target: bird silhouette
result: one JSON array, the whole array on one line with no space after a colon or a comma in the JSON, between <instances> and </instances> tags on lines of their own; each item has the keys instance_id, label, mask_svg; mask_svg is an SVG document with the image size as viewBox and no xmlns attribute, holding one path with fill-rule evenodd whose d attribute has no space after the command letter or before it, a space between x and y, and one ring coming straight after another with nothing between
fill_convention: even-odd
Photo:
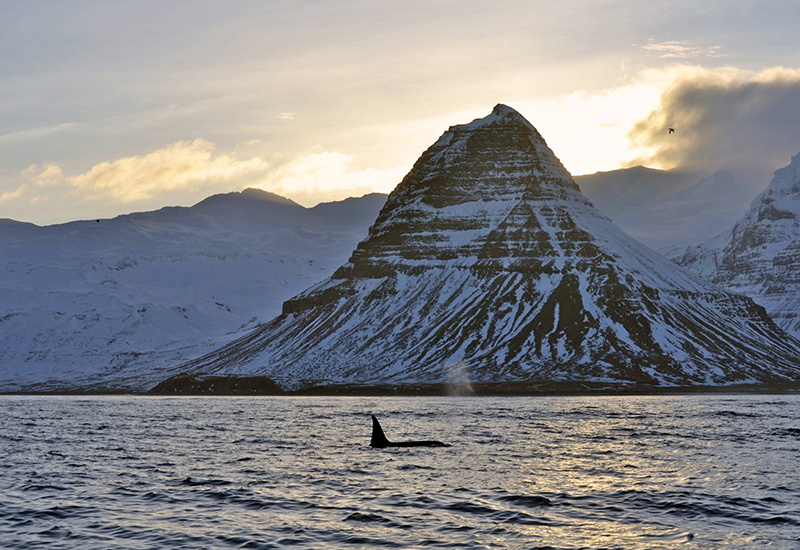
<instances>
[{"instance_id":1,"label":"bird silhouette","mask_svg":"<svg viewBox=\"0 0 800 550\"><path fill-rule=\"evenodd\" d=\"M669 128L668 134L673 134L675 132L674 128Z\"/></svg>"}]
</instances>

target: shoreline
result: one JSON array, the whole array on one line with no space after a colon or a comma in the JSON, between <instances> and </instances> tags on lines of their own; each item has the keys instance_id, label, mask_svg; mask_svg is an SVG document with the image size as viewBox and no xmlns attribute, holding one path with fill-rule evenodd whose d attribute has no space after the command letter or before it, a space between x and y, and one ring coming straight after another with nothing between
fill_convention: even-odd
<instances>
[{"instance_id":1,"label":"shoreline","mask_svg":"<svg viewBox=\"0 0 800 550\"><path fill-rule=\"evenodd\" d=\"M273 381L265 377L209 377L200 379L184 375L168 379L149 390L138 391L115 388L97 388L0 392L0 396L28 395L35 396L242 396L354 397L429 396L435 397L568 396L638 396L723 394L740 395L800 395L800 384L749 384L718 386L655 386L643 384L621 384L590 382L539 382L533 381L465 384L451 385L441 383L360 385L356 384L308 384L295 390L285 390Z\"/></svg>"}]
</instances>

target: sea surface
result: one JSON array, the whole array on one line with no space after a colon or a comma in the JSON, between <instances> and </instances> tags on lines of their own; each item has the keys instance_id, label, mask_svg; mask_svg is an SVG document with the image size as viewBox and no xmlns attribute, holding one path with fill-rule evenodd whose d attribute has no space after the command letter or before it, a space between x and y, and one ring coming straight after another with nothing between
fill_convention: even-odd
<instances>
[{"instance_id":1,"label":"sea surface","mask_svg":"<svg viewBox=\"0 0 800 550\"><path fill-rule=\"evenodd\" d=\"M635 397L422 397L418 398L310 397L90 397L0 396L0 548L328 548L351 547L376 548L800 548L800 395L694 395ZM451 444L450 448L369 449L372 412L380 418L389 439L439 439Z\"/></svg>"}]
</instances>

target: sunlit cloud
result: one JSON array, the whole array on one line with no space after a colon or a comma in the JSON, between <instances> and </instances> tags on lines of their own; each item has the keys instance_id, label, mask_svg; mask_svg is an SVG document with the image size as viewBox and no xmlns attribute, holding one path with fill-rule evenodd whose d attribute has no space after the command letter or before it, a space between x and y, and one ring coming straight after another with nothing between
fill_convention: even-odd
<instances>
[{"instance_id":1,"label":"sunlit cloud","mask_svg":"<svg viewBox=\"0 0 800 550\"><path fill-rule=\"evenodd\" d=\"M566 167L576 175L640 164L658 168L715 171L732 159L755 166L770 166L772 171L800 150L796 128L800 126L800 70L778 68L756 73L733 68L708 69L688 64L676 64L626 75L617 85L600 91L579 90L548 100L529 99L536 96L492 97L521 111L539 130ZM213 193L239 190L251 186L275 192L307 206L372 192L390 192L408 171L416 158L450 125L463 123L488 114L493 104L476 103L465 109L414 118L360 122L346 129L310 135L302 150L299 142L289 144L256 125L248 136L220 151L208 140L181 141L148 153L109 160L77 172L59 164L32 165L25 170L4 175L3 202L9 203L26 193L37 198L38 203L85 205L84 211L91 212L91 205L136 204L135 208L150 208L170 204L189 204ZM22 201L6 207L12 217L20 216ZM675 127L678 133L667 137L666 127ZM316 152L308 154L308 146L316 142Z\"/></svg>"},{"instance_id":2,"label":"sunlit cloud","mask_svg":"<svg viewBox=\"0 0 800 550\"><path fill-rule=\"evenodd\" d=\"M789 157L800 150L800 69L774 68L757 73L730 67L715 69L685 66L680 68L666 89L656 109L632 127L630 135L635 148L651 149L651 153L633 160L635 164L657 165L668 168L677 167L708 171L721 168L742 169L762 177L788 162ZM675 127L675 134L667 134L668 127Z\"/></svg>"},{"instance_id":3,"label":"sunlit cloud","mask_svg":"<svg viewBox=\"0 0 800 550\"><path fill-rule=\"evenodd\" d=\"M630 129L659 106L662 94L677 73L675 68L643 71L631 77L621 85L599 92L576 91L559 100L545 101L521 101L512 103L542 134L551 148L570 172L576 175L616 169L626 165L635 159L652 154L655 149L648 144L631 142L629 135Z\"/></svg>"},{"instance_id":4,"label":"sunlit cloud","mask_svg":"<svg viewBox=\"0 0 800 550\"><path fill-rule=\"evenodd\" d=\"M35 185L41 187L50 187L59 185L64 182L64 175L61 167L55 164L51 164L43 167L32 165L22 173L25 177Z\"/></svg>"},{"instance_id":5,"label":"sunlit cloud","mask_svg":"<svg viewBox=\"0 0 800 550\"><path fill-rule=\"evenodd\" d=\"M1 204L13 201L19 198L27 189L27 185L23 184L13 191L3 192L5 193L0 194L0 204Z\"/></svg>"},{"instance_id":6,"label":"sunlit cloud","mask_svg":"<svg viewBox=\"0 0 800 550\"><path fill-rule=\"evenodd\" d=\"M127 157L95 165L85 173L66 178L67 183L80 191L84 200L124 203L146 200L168 192L190 188L211 183L232 185L250 182L254 176L265 173L268 168L268 163L258 156L245 160L239 160L223 154L215 154L215 145L202 139L192 141L181 141L144 155Z\"/></svg>"},{"instance_id":7,"label":"sunlit cloud","mask_svg":"<svg viewBox=\"0 0 800 550\"><path fill-rule=\"evenodd\" d=\"M795 43L798 5L792 2L771 3L769 9L751 2L732 9L729 2L679 2L671 8L636 1L543 3L518 0L500 2L427 2L327 2L317 3L240 1L220 10L212 3L156 2L141 0L117 10L82 1L68 10L41 10L36 2L18 2L0 23L4 44L37 44L43 47L23 47L0 71L0 193L15 191L23 183L30 187L25 201L4 204L0 215L36 221L66 220L75 215L109 216L140 208L190 204L208 194L266 181L276 169L313 151L337 151L354 158L345 173L410 165L450 125L486 115L496 102L508 103L536 125L568 169L577 174L615 168L637 159L667 160L649 153L660 146L626 138L631 126L659 107L660 92L652 93L636 71L677 61L717 65L721 55L726 63L754 68L797 63L790 45ZM107 173L89 172L95 163L137 156L195 136L219 145L213 156L227 155L233 164L257 157L271 167L236 178L205 179L201 169L190 177L197 183L177 183L170 193L137 180L129 193ZM31 165L45 166L55 162L65 172L63 185L38 185L20 174ZM29 194L51 197L46 207L24 209ZM159 20L153 21L153 6L158 6ZM141 41L143 28L153 30ZM95 192L101 199L86 202Z\"/></svg>"},{"instance_id":8,"label":"sunlit cloud","mask_svg":"<svg viewBox=\"0 0 800 550\"><path fill-rule=\"evenodd\" d=\"M63 167L53 164L42 166L32 165L21 173L26 182L17 189L0 195L0 203L18 199L27 189L38 189L38 193L28 201L32 204L48 202L49 193L59 193L77 203L102 202L124 204L163 199L175 191L209 194L256 187L275 192L310 207L322 201L337 200L373 192L390 192L407 172L408 167L402 166L384 169L358 168L353 156L340 152L321 152L302 155L272 164L256 153L243 161L226 154L217 154L215 145L202 139L182 141L143 155L127 157L97 164L82 174L65 175ZM250 146L263 145L259 140L251 140Z\"/></svg>"},{"instance_id":9,"label":"sunlit cloud","mask_svg":"<svg viewBox=\"0 0 800 550\"><path fill-rule=\"evenodd\" d=\"M62 123L51 126L20 131L0 135L0 143L4 143L24 141L39 138L73 128L77 125L74 123Z\"/></svg>"},{"instance_id":10,"label":"sunlit cloud","mask_svg":"<svg viewBox=\"0 0 800 550\"><path fill-rule=\"evenodd\" d=\"M372 192L389 192L397 185L408 170L408 167L401 166L384 169L367 168L361 169L355 168L353 156L340 152L322 152L305 155L294 159L276 168L257 187L286 196L302 204L309 206L321 201L342 199L351 196L361 195Z\"/></svg>"},{"instance_id":11,"label":"sunlit cloud","mask_svg":"<svg viewBox=\"0 0 800 550\"><path fill-rule=\"evenodd\" d=\"M655 42L652 38L644 44L640 46L643 50L656 53L660 58L689 59L704 57L714 58L721 57L726 57L727 55L721 52L722 47L718 46L705 47L686 41L675 41Z\"/></svg>"}]
</instances>

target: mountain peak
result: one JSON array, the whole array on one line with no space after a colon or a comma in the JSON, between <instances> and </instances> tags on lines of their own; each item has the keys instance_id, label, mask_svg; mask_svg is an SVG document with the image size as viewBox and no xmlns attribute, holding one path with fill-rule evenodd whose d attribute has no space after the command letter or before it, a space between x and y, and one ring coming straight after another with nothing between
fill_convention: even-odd
<instances>
[{"instance_id":1,"label":"mountain peak","mask_svg":"<svg viewBox=\"0 0 800 550\"><path fill-rule=\"evenodd\" d=\"M290 199L277 194L262 189L254 188L246 188L239 194L243 197L260 201L294 205L298 205L297 203Z\"/></svg>"},{"instance_id":2,"label":"mountain peak","mask_svg":"<svg viewBox=\"0 0 800 550\"><path fill-rule=\"evenodd\" d=\"M569 173L552 151L536 128L516 110L504 104L497 104L489 115L476 119L469 123L451 126L420 158L414 168L425 161L443 162L447 164L458 163L469 157L476 161L495 164L506 169L516 166L516 171L522 170L528 172L541 183L556 184L578 190L577 186Z\"/></svg>"},{"instance_id":3,"label":"mountain peak","mask_svg":"<svg viewBox=\"0 0 800 550\"><path fill-rule=\"evenodd\" d=\"M482 241L524 202L531 200L549 200L589 205L570 175L530 123L510 107L498 105L491 114L468 124L453 126L433 145L424 152L390 197L374 225L369 236L354 253L351 261L356 272L382 272L389 256L394 269L418 270L423 259L431 266L456 262L464 265L480 261ZM416 260L408 262L407 257L412 249Z\"/></svg>"},{"instance_id":4,"label":"mountain peak","mask_svg":"<svg viewBox=\"0 0 800 550\"><path fill-rule=\"evenodd\" d=\"M521 117L521 115L514 109L507 105L500 103L495 105L491 113L502 116L506 114L512 113L517 115Z\"/></svg>"},{"instance_id":5,"label":"mountain peak","mask_svg":"<svg viewBox=\"0 0 800 550\"><path fill-rule=\"evenodd\" d=\"M774 175L774 179L770 186L791 187L794 192L800 191L800 152L796 155L792 155L790 164L775 171Z\"/></svg>"},{"instance_id":6,"label":"mountain peak","mask_svg":"<svg viewBox=\"0 0 800 550\"><path fill-rule=\"evenodd\" d=\"M518 124L523 125L534 132L537 138L542 140L541 136L532 124L516 110L504 104L497 104L492 110L490 114L484 117L476 119L469 123L459 125L451 126L448 131L470 131L489 126L499 124Z\"/></svg>"},{"instance_id":7,"label":"mountain peak","mask_svg":"<svg viewBox=\"0 0 800 550\"><path fill-rule=\"evenodd\" d=\"M305 208L292 200L270 192L254 188L248 188L240 192L233 192L216 194L208 197L191 207L194 211L205 211L209 209L214 210L221 208L228 208L235 204L242 205L249 205L253 208L272 207L269 205L279 205L276 207L291 207L290 210L301 209Z\"/></svg>"},{"instance_id":8,"label":"mountain peak","mask_svg":"<svg viewBox=\"0 0 800 550\"><path fill-rule=\"evenodd\" d=\"M735 179L735 175L729 170L725 168L722 168L715 171L710 177L711 178L719 180L725 179L730 180Z\"/></svg>"},{"instance_id":9,"label":"mountain peak","mask_svg":"<svg viewBox=\"0 0 800 550\"><path fill-rule=\"evenodd\" d=\"M486 118L491 118L494 120L518 121L530 125L529 121L517 111L508 105L498 103L492 110L490 114Z\"/></svg>"},{"instance_id":10,"label":"mountain peak","mask_svg":"<svg viewBox=\"0 0 800 550\"><path fill-rule=\"evenodd\" d=\"M792 211L794 219L800 217L800 152L796 155L792 156L790 164L775 171L774 176L767 188L752 201L750 206L751 210L768 208Z\"/></svg>"},{"instance_id":11,"label":"mountain peak","mask_svg":"<svg viewBox=\"0 0 800 550\"><path fill-rule=\"evenodd\" d=\"M730 193L735 191L734 187L737 185L737 179L733 173L726 169L719 169L710 175L700 180L696 185L688 190L709 189L714 189L722 193Z\"/></svg>"},{"instance_id":12,"label":"mountain peak","mask_svg":"<svg viewBox=\"0 0 800 550\"><path fill-rule=\"evenodd\" d=\"M579 380L610 382L684 385L796 379L799 375L800 343L779 330L749 298L725 293L686 272L623 233L593 207L535 129L515 110L499 104L488 117L452 127L421 155L410 172L393 191L366 238L333 276L285 302L282 315L239 341L180 368L186 372L262 374L290 385L302 380L348 382L443 382L455 368L468 372L471 380L485 382Z\"/></svg>"}]
</instances>

